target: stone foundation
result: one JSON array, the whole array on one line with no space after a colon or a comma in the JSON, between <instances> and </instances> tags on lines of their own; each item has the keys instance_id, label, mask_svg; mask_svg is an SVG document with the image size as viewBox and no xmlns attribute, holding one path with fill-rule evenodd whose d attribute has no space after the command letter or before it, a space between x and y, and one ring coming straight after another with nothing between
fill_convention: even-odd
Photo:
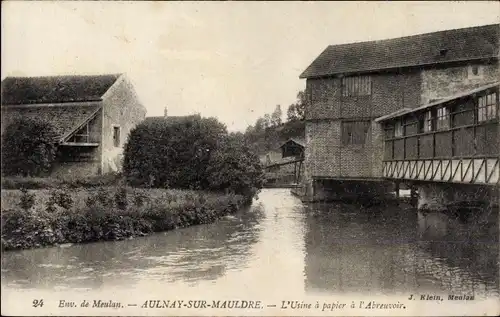
<instances>
[{"instance_id":1,"label":"stone foundation","mask_svg":"<svg viewBox=\"0 0 500 317\"><path fill-rule=\"evenodd\" d=\"M428 211L443 211L448 210L450 206L465 205L498 205L499 193L498 187L490 186L470 185L443 183L435 183L431 184L423 184L417 185L418 197L418 209Z\"/></svg>"},{"instance_id":2,"label":"stone foundation","mask_svg":"<svg viewBox=\"0 0 500 317\"><path fill-rule=\"evenodd\" d=\"M322 202L333 201L356 202L369 202L380 201L392 198L393 187L392 183L380 180L373 181L351 180L314 180L306 183L303 189L304 195L302 199L304 201L313 202L324 201Z\"/></svg>"}]
</instances>

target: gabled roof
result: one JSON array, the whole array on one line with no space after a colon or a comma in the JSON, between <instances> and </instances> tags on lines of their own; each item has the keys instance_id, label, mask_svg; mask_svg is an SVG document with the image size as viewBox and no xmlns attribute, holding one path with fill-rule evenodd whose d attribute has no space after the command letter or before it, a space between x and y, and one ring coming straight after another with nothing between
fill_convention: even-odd
<instances>
[{"instance_id":1,"label":"gabled roof","mask_svg":"<svg viewBox=\"0 0 500 317\"><path fill-rule=\"evenodd\" d=\"M2 107L1 112L1 129L2 133L8 125L18 118L30 118L52 122L57 132L57 137L56 142L62 142L68 137L79 129L83 125L95 116L101 107L98 103L91 103L87 105L76 104L74 105L38 105L28 106L6 107Z\"/></svg>"},{"instance_id":2,"label":"gabled roof","mask_svg":"<svg viewBox=\"0 0 500 317\"><path fill-rule=\"evenodd\" d=\"M28 104L51 103L79 102L88 101L100 101L102 97L118 79L122 75L118 74L108 74L102 75L60 76L34 77L8 77L3 80L1 85L2 93L2 105L15 105Z\"/></svg>"},{"instance_id":3,"label":"gabled roof","mask_svg":"<svg viewBox=\"0 0 500 317\"><path fill-rule=\"evenodd\" d=\"M489 25L450 30L390 39L328 46L299 77L302 78L312 78L340 74L357 73L399 68L481 59L498 58L499 52L500 24Z\"/></svg>"},{"instance_id":4,"label":"gabled roof","mask_svg":"<svg viewBox=\"0 0 500 317\"><path fill-rule=\"evenodd\" d=\"M305 139L301 138L291 138L284 142L283 142L280 148L284 146L286 144L290 142L296 143L297 144L302 147L305 147Z\"/></svg>"},{"instance_id":5,"label":"gabled roof","mask_svg":"<svg viewBox=\"0 0 500 317\"><path fill-rule=\"evenodd\" d=\"M440 105L451 101L470 96L476 93L478 93L491 88L498 87L500 88L500 82L496 82L485 85L466 91L461 92L438 100L436 101L425 104L416 108L404 108L396 111L387 115L375 119L376 122L381 122L396 118L411 113L427 109L427 108Z\"/></svg>"}]
</instances>

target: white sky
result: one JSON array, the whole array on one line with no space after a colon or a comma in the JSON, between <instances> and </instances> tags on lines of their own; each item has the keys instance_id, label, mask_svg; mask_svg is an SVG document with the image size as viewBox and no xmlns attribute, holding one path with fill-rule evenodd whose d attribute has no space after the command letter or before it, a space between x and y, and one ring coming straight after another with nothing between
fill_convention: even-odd
<instances>
[{"instance_id":1,"label":"white sky","mask_svg":"<svg viewBox=\"0 0 500 317\"><path fill-rule=\"evenodd\" d=\"M259 116L272 112L277 104L281 104L284 114L298 91L304 88L306 82L297 77L328 45L388 38L455 28L496 23L500 22L500 2L423 2L419 3L355 2L83 2L2 2L2 79L9 75L30 76L75 74L126 73L133 83L142 102L148 110L148 116L162 115L165 105L172 116L199 113L204 116L216 116L232 130L243 130Z\"/></svg>"}]
</instances>

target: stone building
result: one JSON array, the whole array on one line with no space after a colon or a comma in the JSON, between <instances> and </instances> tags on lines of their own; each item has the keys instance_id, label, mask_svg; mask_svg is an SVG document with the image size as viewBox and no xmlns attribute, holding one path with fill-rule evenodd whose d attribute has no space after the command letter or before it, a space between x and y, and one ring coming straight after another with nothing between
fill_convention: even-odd
<instances>
[{"instance_id":1,"label":"stone building","mask_svg":"<svg viewBox=\"0 0 500 317\"><path fill-rule=\"evenodd\" d=\"M57 160L51 172L52 176L76 177L101 174L120 170L124 144L131 129L145 118L146 109L140 102L131 82L122 74L107 74L109 75L85 76L16 77L7 77L2 82L2 103L1 107L2 123L2 132L15 118L26 117L48 121L53 124L58 133L57 137L58 151Z\"/></svg>"},{"instance_id":2,"label":"stone building","mask_svg":"<svg viewBox=\"0 0 500 317\"><path fill-rule=\"evenodd\" d=\"M299 77L306 80L306 92L308 96L308 104L306 110L305 197L309 199L325 199L341 192L345 194L374 193L387 189L382 183L383 140L380 125L373 119L392 113L418 107L464 91L474 89L496 81L500 77L499 54L500 24L450 30L391 39L328 46Z\"/></svg>"}]
</instances>

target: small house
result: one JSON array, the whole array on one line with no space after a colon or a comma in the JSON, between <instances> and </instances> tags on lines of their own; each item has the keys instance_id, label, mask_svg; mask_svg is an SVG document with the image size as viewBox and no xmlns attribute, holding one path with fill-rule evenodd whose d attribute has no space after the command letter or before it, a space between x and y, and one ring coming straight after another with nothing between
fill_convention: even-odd
<instances>
[{"instance_id":1,"label":"small house","mask_svg":"<svg viewBox=\"0 0 500 317\"><path fill-rule=\"evenodd\" d=\"M48 121L52 123L57 132L58 156L51 172L51 176L79 176L96 175L121 170L121 165L124 145L131 129L144 119L146 114L146 109L140 102L132 84L123 74L106 74L108 75L85 76L81 75L37 77L7 77L2 82L2 95L1 112L2 134L5 128L16 118L28 117Z\"/></svg>"}]
</instances>

